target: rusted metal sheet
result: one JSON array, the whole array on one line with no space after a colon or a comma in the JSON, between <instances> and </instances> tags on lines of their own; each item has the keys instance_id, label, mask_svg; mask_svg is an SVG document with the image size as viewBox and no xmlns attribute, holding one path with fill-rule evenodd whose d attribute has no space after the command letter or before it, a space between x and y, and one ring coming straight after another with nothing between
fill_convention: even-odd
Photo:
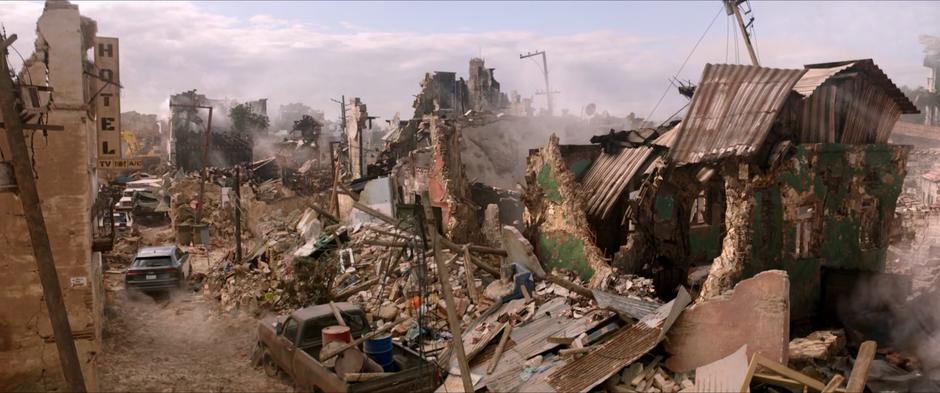
<instances>
[{"instance_id":1,"label":"rusted metal sheet","mask_svg":"<svg viewBox=\"0 0 940 393\"><path fill-rule=\"evenodd\" d=\"M587 212L590 217L602 220L606 218L617 201L637 174L642 174L643 169L654 155L654 148L647 146L641 146L634 148L625 148L616 154L602 153L594 162L588 171L583 182L586 195L590 195L586 204Z\"/></svg>"},{"instance_id":2,"label":"rusted metal sheet","mask_svg":"<svg viewBox=\"0 0 940 393\"><path fill-rule=\"evenodd\" d=\"M661 135L652 142L653 145L655 145L667 148L672 148L674 145L677 133L676 131L679 126L677 126Z\"/></svg>"},{"instance_id":3,"label":"rusted metal sheet","mask_svg":"<svg viewBox=\"0 0 940 393\"><path fill-rule=\"evenodd\" d=\"M935 167L928 172L922 175L922 178L929 181L934 182L940 182L940 167Z\"/></svg>"},{"instance_id":4,"label":"rusted metal sheet","mask_svg":"<svg viewBox=\"0 0 940 393\"><path fill-rule=\"evenodd\" d=\"M809 64L804 66L807 70L806 76L795 86L794 91L798 87L804 91L797 91L807 97L816 88L822 85L830 78L836 75L852 72L862 72L871 78L871 83L881 88L898 106L903 114L919 113L918 109L909 99L871 59L853 60L828 63ZM811 74L816 76L809 78Z\"/></svg>"},{"instance_id":5,"label":"rusted metal sheet","mask_svg":"<svg viewBox=\"0 0 940 393\"><path fill-rule=\"evenodd\" d=\"M597 349L565 365L548 377L547 382L555 390L561 392L586 392L599 384L655 347L663 338L665 333L691 300L689 294L681 287L678 297L672 301L660 307L653 313L648 315L632 326L622 328Z\"/></svg>"},{"instance_id":6,"label":"rusted metal sheet","mask_svg":"<svg viewBox=\"0 0 940 393\"><path fill-rule=\"evenodd\" d=\"M593 294L597 302L599 308L613 310L622 315L638 320L655 311L661 304L659 303L632 298L625 296L621 296L599 290L594 290Z\"/></svg>"},{"instance_id":7,"label":"rusted metal sheet","mask_svg":"<svg viewBox=\"0 0 940 393\"><path fill-rule=\"evenodd\" d=\"M779 69L758 67L745 65L707 64L692 100L688 113L676 131L674 146L670 151L670 157L680 163L695 163L712 161L732 156L749 156L755 153L766 139L775 118L798 80L806 71L801 69Z\"/></svg>"},{"instance_id":8,"label":"rusted metal sheet","mask_svg":"<svg viewBox=\"0 0 940 393\"><path fill-rule=\"evenodd\" d=\"M809 69L795 86L794 90L805 96L800 115L800 143L838 143L853 144L886 143L895 124L901 113L916 113L916 109L913 105L893 83L871 60L854 61L805 66Z\"/></svg>"}]
</instances>

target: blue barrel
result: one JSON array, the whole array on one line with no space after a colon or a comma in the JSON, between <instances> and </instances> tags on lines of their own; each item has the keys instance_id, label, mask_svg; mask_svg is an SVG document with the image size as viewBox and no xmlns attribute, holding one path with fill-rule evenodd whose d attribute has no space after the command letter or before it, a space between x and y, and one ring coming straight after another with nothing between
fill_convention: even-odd
<instances>
[{"instance_id":1,"label":"blue barrel","mask_svg":"<svg viewBox=\"0 0 940 393\"><path fill-rule=\"evenodd\" d=\"M395 367L393 355L392 338L391 334L385 334L365 341L364 346L364 351L368 356L382 367L385 372L395 372Z\"/></svg>"}]
</instances>

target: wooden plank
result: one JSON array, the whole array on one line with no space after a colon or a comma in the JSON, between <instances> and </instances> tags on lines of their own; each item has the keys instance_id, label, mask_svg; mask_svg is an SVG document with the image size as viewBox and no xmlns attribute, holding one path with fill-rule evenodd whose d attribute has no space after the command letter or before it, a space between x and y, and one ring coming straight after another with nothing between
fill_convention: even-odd
<instances>
[{"instance_id":1,"label":"wooden plank","mask_svg":"<svg viewBox=\"0 0 940 393\"><path fill-rule=\"evenodd\" d=\"M38 124L34 124L24 123L21 128L24 130L38 130L59 131L63 131L65 130L64 126L58 125ZM5 124L2 122L0 122L0 128L5 128Z\"/></svg>"},{"instance_id":2,"label":"wooden plank","mask_svg":"<svg viewBox=\"0 0 940 393\"><path fill-rule=\"evenodd\" d=\"M877 344L873 341L868 340L862 343L859 349L854 365L847 382L846 392L863 392L868 376L869 370L877 348Z\"/></svg>"},{"instance_id":3,"label":"wooden plank","mask_svg":"<svg viewBox=\"0 0 940 393\"><path fill-rule=\"evenodd\" d=\"M767 368L781 375L797 381L816 391L821 391L825 388L825 384L817 380L803 374L769 358L764 357L759 353L755 353L751 361L757 360L759 365Z\"/></svg>"},{"instance_id":4,"label":"wooden plank","mask_svg":"<svg viewBox=\"0 0 940 393\"><path fill-rule=\"evenodd\" d=\"M750 391L750 387L751 381L754 375L759 364L757 358L759 356L756 352L755 354L753 354L748 366L747 372L746 372L744 380L740 389L740 393L747 393Z\"/></svg>"},{"instance_id":5,"label":"wooden plank","mask_svg":"<svg viewBox=\"0 0 940 393\"><path fill-rule=\"evenodd\" d=\"M843 375L836 374L827 384L821 393L831 393L835 392L838 387L844 379Z\"/></svg>"},{"instance_id":6,"label":"wooden plank","mask_svg":"<svg viewBox=\"0 0 940 393\"><path fill-rule=\"evenodd\" d=\"M474 383L471 378L469 363L465 353L463 344L460 319L457 313L450 281L449 269L442 256L440 236L435 225L430 225L434 216L431 208L429 195L426 191L421 194L422 205L427 223L419 223L419 225L426 225L430 229L431 239L435 253L434 258L439 278L439 284L443 293L448 316L448 325L455 340L452 340L457 362L459 367L465 392L473 392Z\"/></svg>"},{"instance_id":7,"label":"wooden plank","mask_svg":"<svg viewBox=\"0 0 940 393\"><path fill-rule=\"evenodd\" d=\"M487 370L486 374L491 374L495 369L500 360L502 353L509 338L513 325L510 320L505 326L500 340L496 349L496 353L493 358Z\"/></svg>"},{"instance_id":8,"label":"wooden plank","mask_svg":"<svg viewBox=\"0 0 940 393\"><path fill-rule=\"evenodd\" d=\"M470 302L473 304L477 303L478 295L475 283L474 272L472 258L470 254L469 246L465 245L463 248L463 253L465 261L465 272L467 284L467 289Z\"/></svg>"},{"instance_id":9,"label":"wooden plank","mask_svg":"<svg viewBox=\"0 0 940 393\"><path fill-rule=\"evenodd\" d=\"M343 326L348 326L345 321L340 312L333 301L329 301L330 308L331 308L335 318L340 325Z\"/></svg>"}]
</instances>

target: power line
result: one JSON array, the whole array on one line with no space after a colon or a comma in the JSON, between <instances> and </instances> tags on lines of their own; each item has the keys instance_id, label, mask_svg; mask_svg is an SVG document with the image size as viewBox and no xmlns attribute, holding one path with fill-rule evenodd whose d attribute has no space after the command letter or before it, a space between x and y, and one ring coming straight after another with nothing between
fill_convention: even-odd
<instances>
[{"instance_id":1,"label":"power line","mask_svg":"<svg viewBox=\"0 0 940 393\"><path fill-rule=\"evenodd\" d=\"M713 25L717 18L724 9L724 5L722 5L709 24L697 41L679 68L673 76L675 79L684 68L699 45ZM645 118L645 119L649 120L658 108L672 86L671 81L664 90L661 96L651 111Z\"/></svg>"}]
</instances>

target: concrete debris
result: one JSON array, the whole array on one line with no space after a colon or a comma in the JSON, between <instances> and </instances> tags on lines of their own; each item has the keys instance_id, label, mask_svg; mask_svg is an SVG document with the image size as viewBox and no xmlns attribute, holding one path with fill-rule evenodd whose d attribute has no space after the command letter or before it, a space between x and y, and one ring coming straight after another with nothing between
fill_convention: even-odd
<instances>
[{"instance_id":1,"label":"concrete debris","mask_svg":"<svg viewBox=\"0 0 940 393\"><path fill-rule=\"evenodd\" d=\"M845 349L846 343L845 332L841 330L827 330L823 331L816 331L804 338L796 338L790 341L788 353L789 363L794 368L800 369L808 365L812 365L818 362L827 363L834 359L837 355L842 355Z\"/></svg>"},{"instance_id":2,"label":"concrete debris","mask_svg":"<svg viewBox=\"0 0 940 393\"><path fill-rule=\"evenodd\" d=\"M731 354L742 346L746 345L748 358L757 352L778 362L786 364L788 357L789 329L789 280L786 272L772 270L759 273L755 277L740 281L730 293L725 293L721 297L695 304L683 313L671 331L665 349L673 355L666 362L666 366L676 372L687 372L718 360ZM737 326L727 330L726 326Z\"/></svg>"}]
</instances>

